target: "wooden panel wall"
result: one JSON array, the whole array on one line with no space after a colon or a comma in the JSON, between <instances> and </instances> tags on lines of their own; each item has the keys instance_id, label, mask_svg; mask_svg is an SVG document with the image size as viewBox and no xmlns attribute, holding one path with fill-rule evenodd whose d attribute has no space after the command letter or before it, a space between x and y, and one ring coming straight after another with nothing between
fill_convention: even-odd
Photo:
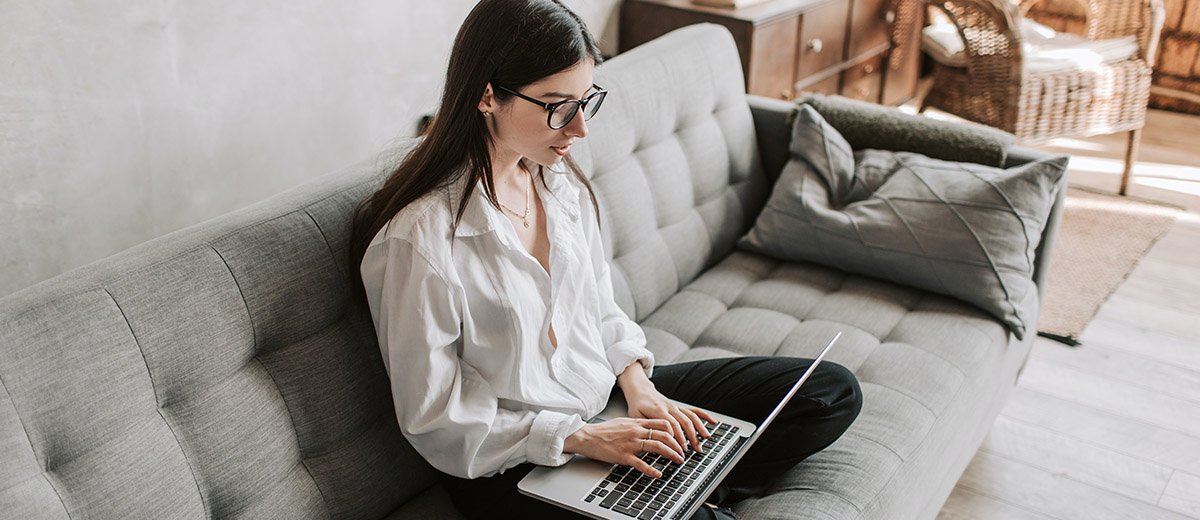
<instances>
[{"instance_id":1,"label":"wooden panel wall","mask_svg":"<svg viewBox=\"0 0 1200 520\"><path fill-rule=\"evenodd\" d=\"M1155 70L1154 85L1159 88L1152 90L1151 105L1163 108L1200 115L1200 0L1165 0L1166 16Z\"/></svg>"}]
</instances>

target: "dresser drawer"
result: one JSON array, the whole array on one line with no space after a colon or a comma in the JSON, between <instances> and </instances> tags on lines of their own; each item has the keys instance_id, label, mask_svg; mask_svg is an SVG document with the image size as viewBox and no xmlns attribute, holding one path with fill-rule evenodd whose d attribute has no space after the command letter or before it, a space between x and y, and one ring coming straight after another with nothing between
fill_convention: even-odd
<instances>
[{"instance_id":1,"label":"dresser drawer","mask_svg":"<svg viewBox=\"0 0 1200 520\"><path fill-rule=\"evenodd\" d=\"M794 99L803 92L830 93L879 100L881 87L884 96L891 103L903 102L915 93L920 63L918 45L924 8L894 10L910 4L893 0L769 0L733 8L708 6L691 0L621 0L618 28L618 50L622 52L681 27L698 23L712 23L727 27L737 46L747 93L779 99ZM893 33L906 47L891 56L902 58L889 65L887 61ZM879 85L880 76L888 80L886 85ZM881 54L885 58L871 60ZM910 11L918 13L915 20Z\"/></svg>"},{"instance_id":2,"label":"dresser drawer","mask_svg":"<svg viewBox=\"0 0 1200 520\"><path fill-rule=\"evenodd\" d=\"M832 95L839 94L842 76L841 74L834 74L825 79L815 82L805 82L797 83L795 90L799 93L813 93L827 95Z\"/></svg>"},{"instance_id":3,"label":"dresser drawer","mask_svg":"<svg viewBox=\"0 0 1200 520\"><path fill-rule=\"evenodd\" d=\"M848 11L848 0L835 0L802 14L796 76L799 82L806 77L838 64L844 59Z\"/></svg>"},{"instance_id":4,"label":"dresser drawer","mask_svg":"<svg viewBox=\"0 0 1200 520\"><path fill-rule=\"evenodd\" d=\"M786 16L755 26L752 32L747 67L747 92L752 94L788 100L794 98L793 83L793 68L796 61L797 42L799 27L799 15Z\"/></svg>"},{"instance_id":5,"label":"dresser drawer","mask_svg":"<svg viewBox=\"0 0 1200 520\"><path fill-rule=\"evenodd\" d=\"M843 72L842 95L851 98L870 102L879 103L882 90L883 66L883 54L880 54Z\"/></svg>"},{"instance_id":6,"label":"dresser drawer","mask_svg":"<svg viewBox=\"0 0 1200 520\"><path fill-rule=\"evenodd\" d=\"M848 59L855 59L873 50L887 45L890 40L891 25L895 18L895 13L887 10L888 5L892 3L887 0L854 0L851 15L851 26L848 44Z\"/></svg>"}]
</instances>

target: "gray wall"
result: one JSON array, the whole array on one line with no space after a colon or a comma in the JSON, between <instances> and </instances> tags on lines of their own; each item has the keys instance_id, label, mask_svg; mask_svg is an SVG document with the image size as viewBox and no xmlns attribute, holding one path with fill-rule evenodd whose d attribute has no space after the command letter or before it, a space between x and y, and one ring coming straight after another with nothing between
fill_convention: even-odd
<instances>
[{"instance_id":1,"label":"gray wall","mask_svg":"<svg viewBox=\"0 0 1200 520\"><path fill-rule=\"evenodd\" d=\"M466 0L410 1L352 0L337 2L306 0L207 1L157 0L0 0L0 296L166 233L234 210L377 152L397 137L413 135L418 117L435 109L453 36L474 2ZM588 23L606 55L615 53L618 0L567 0Z\"/></svg>"}]
</instances>

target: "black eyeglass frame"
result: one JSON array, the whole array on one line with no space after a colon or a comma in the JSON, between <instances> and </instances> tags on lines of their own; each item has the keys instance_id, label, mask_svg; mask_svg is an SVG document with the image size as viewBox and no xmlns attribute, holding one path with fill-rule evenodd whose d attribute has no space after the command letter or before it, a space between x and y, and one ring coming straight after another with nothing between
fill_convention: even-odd
<instances>
[{"instance_id":1,"label":"black eyeglass frame","mask_svg":"<svg viewBox=\"0 0 1200 520\"><path fill-rule=\"evenodd\" d=\"M598 111L601 104L608 91L594 84L591 87L597 90L583 99L574 99L564 100L552 103L547 103L531 97L524 95L517 91L499 84L493 83L496 88L542 107L547 111L547 125L552 129L560 129L566 127L580 111L583 111L585 121L590 120L586 110L589 103L594 102L598 103L596 110ZM555 127L551 122L555 111L558 107L568 103L575 103L575 109L561 126Z\"/></svg>"}]
</instances>

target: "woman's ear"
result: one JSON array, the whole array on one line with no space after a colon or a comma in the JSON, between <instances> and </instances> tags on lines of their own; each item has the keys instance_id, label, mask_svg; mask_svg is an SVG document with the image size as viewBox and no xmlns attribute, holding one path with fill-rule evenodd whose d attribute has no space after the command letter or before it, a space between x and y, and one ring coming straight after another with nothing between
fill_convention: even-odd
<instances>
[{"instance_id":1,"label":"woman's ear","mask_svg":"<svg viewBox=\"0 0 1200 520\"><path fill-rule=\"evenodd\" d=\"M489 114L497 109L496 102L491 84L490 82L486 84L484 92L479 103L478 108L482 113Z\"/></svg>"}]
</instances>

